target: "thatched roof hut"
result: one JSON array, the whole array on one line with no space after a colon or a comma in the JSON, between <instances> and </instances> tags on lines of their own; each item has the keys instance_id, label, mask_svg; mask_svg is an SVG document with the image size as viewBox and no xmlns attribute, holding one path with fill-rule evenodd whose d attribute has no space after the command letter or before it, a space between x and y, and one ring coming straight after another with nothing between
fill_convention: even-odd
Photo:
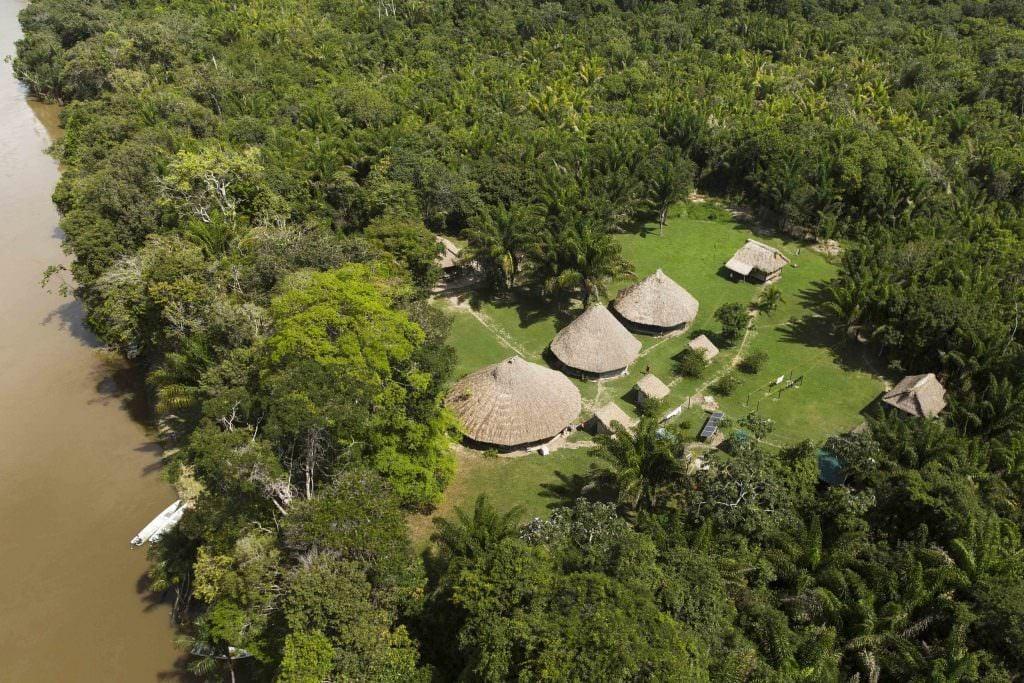
<instances>
[{"instance_id":1,"label":"thatched roof hut","mask_svg":"<svg viewBox=\"0 0 1024 683\"><path fill-rule=\"evenodd\" d=\"M637 358L642 345L614 316L604 305L595 305L588 309L558 333L550 344L551 353L568 369L585 377L602 377L618 375L623 371Z\"/></svg>"},{"instance_id":2,"label":"thatched roof hut","mask_svg":"<svg viewBox=\"0 0 1024 683\"><path fill-rule=\"evenodd\" d=\"M589 422L589 426L597 433L613 433L613 423L618 423L627 430L631 430L636 423L635 419L631 417L614 402L610 402L597 408L594 412L593 416Z\"/></svg>"},{"instance_id":3,"label":"thatched roof hut","mask_svg":"<svg viewBox=\"0 0 1024 683\"><path fill-rule=\"evenodd\" d=\"M682 327L691 323L696 317L699 306L698 301L686 290L658 269L655 273L640 281L621 290L614 303L615 310L626 322L639 331L658 333Z\"/></svg>"},{"instance_id":4,"label":"thatched roof hut","mask_svg":"<svg viewBox=\"0 0 1024 683\"><path fill-rule=\"evenodd\" d=\"M438 248L437 265L445 271L460 266L461 248L447 238L442 236L436 236Z\"/></svg>"},{"instance_id":5,"label":"thatched roof hut","mask_svg":"<svg viewBox=\"0 0 1024 683\"><path fill-rule=\"evenodd\" d=\"M709 361L719 354L719 350L711 340L706 335L702 334L689 342L689 348L700 351L703 351L705 360Z\"/></svg>"},{"instance_id":6,"label":"thatched roof hut","mask_svg":"<svg viewBox=\"0 0 1024 683\"><path fill-rule=\"evenodd\" d=\"M777 280L781 275L781 271L784 266L790 263L789 259L777 249L756 240L748 239L744 244L725 265L726 269L744 277L751 277L756 280L764 282Z\"/></svg>"},{"instance_id":7,"label":"thatched roof hut","mask_svg":"<svg viewBox=\"0 0 1024 683\"><path fill-rule=\"evenodd\" d=\"M906 376L891 390L883 394L882 401L886 404L913 416L930 418L939 414L946 407L946 391L933 373Z\"/></svg>"},{"instance_id":8,"label":"thatched roof hut","mask_svg":"<svg viewBox=\"0 0 1024 683\"><path fill-rule=\"evenodd\" d=\"M656 376L648 372L638 380L635 386L638 402L642 403L648 400L659 400L667 396L670 392L669 387Z\"/></svg>"},{"instance_id":9,"label":"thatched roof hut","mask_svg":"<svg viewBox=\"0 0 1024 683\"><path fill-rule=\"evenodd\" d=\"M581 395L571 380L561 373L526 361L518 357L512 357L493 365L488 366L468 375L456 383L448 393L445 404L458 418L465 436L474 441L508 448L544 441L556 435L576 419L581 409Z\"/></svg>"}]
</instances>

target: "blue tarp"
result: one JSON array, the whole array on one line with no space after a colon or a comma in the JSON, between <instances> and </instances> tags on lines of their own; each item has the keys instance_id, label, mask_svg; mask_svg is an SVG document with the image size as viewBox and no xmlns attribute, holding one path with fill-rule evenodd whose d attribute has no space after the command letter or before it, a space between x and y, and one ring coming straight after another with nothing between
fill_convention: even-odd
<instances>
[{"instance_id":1,"label":"blue tarp","mask_svg":"<svg viewBox=\"0 0 1024 683\"><path fill-rule=\"evenodd\" d=\"M817 454L819 470L819 479L823 482L830 485L841 485L845 483L847 477L840 459L828 450L822 448L818 450Z\"/></svg>"}]
</instances>

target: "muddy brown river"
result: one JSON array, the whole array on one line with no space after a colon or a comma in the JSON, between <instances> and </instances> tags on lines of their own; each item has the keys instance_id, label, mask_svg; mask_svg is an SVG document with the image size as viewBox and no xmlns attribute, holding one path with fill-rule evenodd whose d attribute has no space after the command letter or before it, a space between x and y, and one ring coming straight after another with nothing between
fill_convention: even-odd
<instances>
[{"instance_id":1,"label":"muddy brown river","mask_svg":"<svg viewBox=\"0 0 1024 683\"><path fill-rule=\"evenodd\" d=\"M168 604L154 603L145 588L146 551L128 549L131 537L174 498L161 476L159 450L138 417L129 374L105 363L96 341L83 326L81 305L39 286L45 267L62 261L56 215L50 196L58 177L57 164L44 153L56 131L57 111L52 107L30 104L7 63L0 63L0 681L138 681L175 680L180 653L174 649ZM20 32L16 17L24 2L0 0L0 55L11 55Z\"/></svg>"}]
</instances>

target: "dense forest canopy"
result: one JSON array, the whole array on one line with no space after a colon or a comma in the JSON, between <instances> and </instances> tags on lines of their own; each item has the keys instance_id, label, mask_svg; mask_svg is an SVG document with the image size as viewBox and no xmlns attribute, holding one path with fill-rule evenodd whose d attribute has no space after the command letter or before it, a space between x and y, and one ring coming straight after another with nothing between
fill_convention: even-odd
<instances>
[{"instance_id":1,"label":"dense forest canopy","mask_svg":"<svg viewBox=\"0 0 1024 683\"><path fill-rule=\"evenodd\" d=\"M166 469L191 510L152 553L155 586L176 588L176 612L199 652L249 651L251 659L196 658L193 665L205 675L284 680L1019 680L1024 669L1024 325L1024 5L1014 0L693 0L435 1L34 0L25 10L15 70L37 96L63 103L64 136L54 147L65 171L55 193L76 289L100 338L146 370L160 423L176 443ZM793 443L779 453L750 443L710 456L707 470L688 471L648 423L601 441L598 494L527 525L482 501L440 525L424 561L412 554L403 514L437 506L454 470L451 417L440 402L454 365L446 317L425 300L437 277L435 233L465 238L495 290L514 288L559 304L604 297L606 282L629 269L611 235L655 222L693 189L746 201L762 222L802 239L846 241L841 274L826 292L833 325L860 330L895 371L941 373L952 405L938 422L874 418L867 432L830 441L850 475L845 487L819 487L813 446Z\"/></svg>"}]
</instances>

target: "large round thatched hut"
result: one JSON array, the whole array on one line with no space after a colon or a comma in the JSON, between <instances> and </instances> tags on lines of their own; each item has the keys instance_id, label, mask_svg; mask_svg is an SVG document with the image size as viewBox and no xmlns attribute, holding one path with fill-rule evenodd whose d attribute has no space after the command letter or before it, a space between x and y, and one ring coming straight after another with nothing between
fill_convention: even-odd
<instances>
[{"instance_id":1,"label":"large round thatched hut","mask_svg":"<svg viewBox=\"0 0 1024 683\"><path fill-rule=\"evenodd\" d=\"M686 290L658 269L655 273L637 283L622 289L614 303L614 308L619 315L633 330L652 334L659 334L688 325L696 318L699 306L698 301Z\"/></svg>"},{"instance_id":2,"label":"large round thatched hut","mask_svg":"<svg viewBox=\"0 0 1024 683\"><path fill-rule=\"evenodd\" d=\"M464 435L472 441L510 449L544 441L556 435L577 418L581 409L581 395L571 380L561 373L526 361L518 357L513 357L467 375L453 386L446 399L446 405L459 418Z\"/></svg>"},{"instance_id":3,"label":"large round thatched hut","mask_svg":"<svg viewBox=\"0 0 1024 683\"><path fill-rule=\"evenodd\" d=\"M637 358L642 344L602 305L596 305L589 308L556 335L550 346L551 352L565 367L566 371L587 378L599 378L619 375Z\"/></svg>"}]
</instances>

